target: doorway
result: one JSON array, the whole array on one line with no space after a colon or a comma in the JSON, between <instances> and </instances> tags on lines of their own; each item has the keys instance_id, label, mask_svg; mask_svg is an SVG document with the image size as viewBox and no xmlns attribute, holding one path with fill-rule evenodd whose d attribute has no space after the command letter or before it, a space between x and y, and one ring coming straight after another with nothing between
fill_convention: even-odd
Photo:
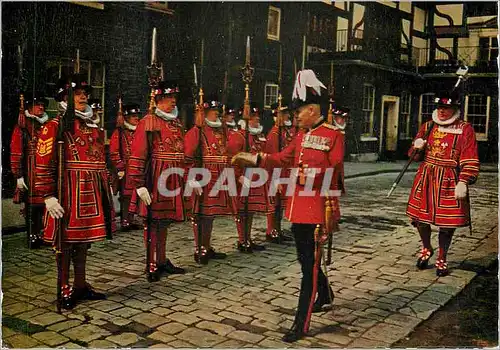
<instances>
[{"instance_id":1,"label":"doorway","mask_svg":"<svg viewBox=\"0 0 500 350\"><path fill-rule=\"evenodd\" d=\"M380 146L379 151L381 158L388 160L394 160L397 149L398 141L399 101L399 97L396 96L382 95L381 125Z\"/></svg>"}]
</instances>

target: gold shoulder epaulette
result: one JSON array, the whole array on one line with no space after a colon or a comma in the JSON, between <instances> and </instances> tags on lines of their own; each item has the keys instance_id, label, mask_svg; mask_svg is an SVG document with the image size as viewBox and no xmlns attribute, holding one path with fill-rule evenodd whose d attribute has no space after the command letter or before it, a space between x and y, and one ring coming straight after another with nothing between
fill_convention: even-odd
<instances>
[{"instance_id":1,"label":"gold shoulder epaulette","mask_svg":"<svg viewBox=\"0 0 500 350\"><path fill-rule=\"evenodd\" d=\"M326 127L330 129L337 130L337 128L333 125L325 122L322 124L325 128Z\"/></svg>"}]
</instances>

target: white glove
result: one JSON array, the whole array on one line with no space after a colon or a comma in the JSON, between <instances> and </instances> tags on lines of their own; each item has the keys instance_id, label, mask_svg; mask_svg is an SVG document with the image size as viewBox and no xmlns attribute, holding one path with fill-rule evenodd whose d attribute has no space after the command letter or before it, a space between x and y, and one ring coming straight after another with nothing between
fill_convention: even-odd
<instances>
[{"instance_id":1,"label":"white glove","mask_svg":"<svg viewBox=\"0 0 500 350\"><path fill-rule=\"evenodd\" d=\"M119 171L117 175L118 175L118 177L120 180L124 177L125 173L124 171Z\"/></svg>"},{"instance_id":2,"label":"white glove","mask_svg":"<svg viewBox=\"0 0 500 350\"><path fill-rule=\"evenodd\" d=\"M242 175L243 176L240 176L238 181L240 181L238 182L244 186L244 187L249 188L250 188L250 185L251 181L249 179Z\"/></svg>"},{"instance_id":3,"label":"white glove","mask_svg":"<svg viewBox=\"0 0 500 350\"><path fill-rule=\"evenodd\" d=\"M140 198L146 205L150 205L152 201L150 194L147 189L146 187L139 187L141 188L137 188L136 191Z\"/></svg>"},{"instance_id":4,"label":"white glove","mask_svg":"<svg viewBox=\"0 0 500 350\"><path fill-rule=\"evenodd\" d=\"M203 193L203 191L202 187L198 181L194 180L190 180L188 181L187 181L186 185L194 190L195 194L199 196Z\"/></svg>"},{"instance_id":5,"label":"white glove","mask_svg":"<svg viewBox=\"0 0 500 350\"><path fill-rule=\"evenodd\" d=\"M463 182L458 182L458 183L455 188L455 199L460 200L466 198L468 189L467 184Z\"/></svg>"},{"instance_id":6,"label":"white glove","mask_svg":"<svg viewBox=\"0 0 500 350\"><path fill-rule=\"evenodd\" d=\"M27 190L28 188L24 180L24 177L21 177L17 179L17 188L21 189L25 188Z\"/></svg>"},{"instance_id":7,"label":"white glove","mask_svg":"<svg viewBox=\"0 0 500 350\"><path fill-rule=\"evenodd\" d=\"M413 145L414 149L420 150L424 148L427 142L421 138L419 138L415 140Z\"/></svg>"},{"instance_id":8,"label":"white glove","mask_svg":"<svg viewBox=\"0 0 500 350\"><path fill-rule=\"evenodd\" d=\"M63 207L62 207L58 201L58 199L54 197L50 197L50 198L44 200L47 209L51 217L56 219L60 219L63 217L64 211Z\"/></svg>"}]
</instances>

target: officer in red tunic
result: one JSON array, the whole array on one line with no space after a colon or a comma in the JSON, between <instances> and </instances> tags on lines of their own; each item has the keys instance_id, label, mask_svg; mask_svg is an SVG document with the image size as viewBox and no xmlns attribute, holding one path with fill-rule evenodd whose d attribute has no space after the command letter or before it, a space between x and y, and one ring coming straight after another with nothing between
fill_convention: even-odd
<instances>
[{"instance_id":1,"label":"officer in red tunic","mask_svg":"<svg viewBox=\"0 0 500 350\"><path fill-rule=\"evenodd\" d=\"M288 146L297 132L296 126L294 126L290 117L290 110L288 106L282 106L280 110L277 103L271 106L275 124L269 132L267 136L267 140L265 149L265 153L270 154L278 153L281 150ZM286 239L282 232L277 231L278 226L276 215L276 210L267 214L267 223L266 240L276 243L280 243ZM287 202L287 198L285 195L287 189L286 185L281 185L277 188L280 194L280 208L286 208ZM282 169L281 177L289 178L290 174L290 170L286 168ZM282 123L281 129L278 123ZM278 205L277 200L274 205Z\"/></svg>"},{"instance_id":2,"label":"officer in red tunic","mask_svg":"<svg viewBox=\"0 0 500 350\"><path fill-rule=\"evenodd\" d=\"M268 187L265 183L263 186L250 188L248 195L248 213L245 213L245 196L240 196L239 201L239 219L237 223L237 229L239 238L237 246L239 251L249 253L265 250L265 246L252 242L251 235L252 221L255 213L262 213L266 215L274 210L274 204L268 194ZM254 154L264 151L266 143L266 138L263 132L263 128L260 123L260 110L254 104L250 109L250 114L248 134L248 146L251 153ZM230 156L234 155L245 150L246 146L246 134L245 125L243 125L243 129L231 135L228 144L228 151ZM251 179L245 178L245 168L236 166L235 171L238 189L238 194L241 194L242 186L248 186L251 180L256 182L258 175ZM248 231L247 241L245 241L245 224ZM244 110L240 110L241 115Z\"/></svg>"},{"instance_id":3,"label":"officer in red tunic","mask_svg":"<svg viewBox=\"0 0 500 350\"><path fill-rule=\"evenodd\" d=\"M43 216L45 208L43 198L38 192L35 187L35 157L36 145L40 134L44 125L49 121L49 117L45 111L45 107L49 103L41 93L27 94L21 109L18 122L13 131L11 142L11 153L10 157L12 173L17 180L17 184L14 199L14 203L19 204L24 201L25 205L22 211L25 217L28 239L28 248L38 248L42 244Z\"/></svg>"},{"instance_id":4,"label":"officer in red tunic","mask_svg":"<svg viewBox=\"0 0 500 350\"><path fill-rule=\"evenodd\" d=\"M316 77L312 70L304 70L297 74L292 103L298 110L297 124L301 130L286 148L282 152L270 155L264 153L258 154L240 153L233 158L233 164L255 164L268 169L277 167L292 166L297 169L296 184L292 197L287 202L286 216L292 223L291 229L295 239L298 258L303 274L297 311L292 328L284 335L283 341L292 342L302 338L308 330L312 313L324 310L325 305L333 302L333 293L320 267L321 255L320 246L325 243L331 222L326 222L326 196L338 195L332 182L332 171L343 161L344 146L338 133L331 124L324 123L324 118L321 114L321 88L326 88ZM314 302L317 292L318 296Z\"/></svg>"},{"instance_id":5,"label":"officer in red tunic","mask_svg":"<svg viewBox=\"0 0 500 350\"><path fill-rule=\"evenodd\" d=\"M104 130L98 127L99 121L87 102L91 89L84 76L78 75L72 78L74 93L75 119L69 130L64 130L63 201L57 198L57 180L58 158L56 153L58 129L64 125L63 121L66 116L69 82L63 79L59 82L56 100L59 104L59 115L44 126L37 142L36 157L36 188L44 198L47 212L44 235L44 241L55 243L56 219L63 219L61 264L60 269L62 285L62 308L72 309L77 301L105 299L105 295L97 292L87 283L85 269L88 250L90 243L110 238L114 229L114 212L112 204L111 181L106 167ZM74 280L72 288L69 283L69 270L71 258L74 266Z\"/></svg>"},{"instance_id":6,"label":"officer in red tunic","mask_svg":"<svg viewBox=\"0 0 500 350\"><path fill-rule=\"evenodd\" d=\"M124 178L127 165L130 157L132 141L134 133L141 118L141 110L138 104L131 104L124 106L122 114L117 117L117 128L113 133L110 140L110 158L115 174L113 174L117 180L117 189L120 193L120 202L122 215L121 222L121 227L122 231L127 231L140 228L134 225L134 214L129 212L129 207L132 194L134 189L126 186Z\"/></svg>"},{"instance_id":7,"label":"officer in red tunic","mask_svg":"<svg viewBox=\"0 0 500 350\"><path fill-rule=\"evenodd\" d=\"M462 120L459 108L459 97L447 94L442 94L435 98L437 108L432 115L432 120L422 125L408 154L412 155L414 149L418 150L418 157L423 158L416 175L410 195L407 210L407 214L417 228L421 238L423 246L417 261L417 267L424 270L434 252L431 243L431 225L439 226L439 251L435 264L437 276L444 276L449 273L446 259L454 231L458 227L468 226L470 222L470 202L468 196L468 186L476 182L479 172L479 162L475 132L472 125Z\"/></svg>"},{"instance_id":8,"label":"officer in red tunic","mask_svg":"<svg viewBox=\"0 0 500 350\"><path fill-rule=\"evenodd\" d=\"M227 152L227 136L228 132L219 117L222 106L215 97L201 105L201 119L197 124L202 126L195 126L185 134L185 157L189 167L202 167L210 171L211 177L209 183L203 187L194 179L188 180L189 186L197 189L193 197L193 227L195 247L194 257L196 262L207 265L209 259L226 259L226 254L215 251L211 245L211 240L213 221L216 216L237 215L237 201L235 196L231 196L228 190L218 190L221 184L218 180L225 169L232 169ZM201 242L197 241L201 233ZM200 245L200 251L197 250Z\"/></svg>"},{"instance_id":9,"label":"officer in red tunic","mask_svg":"<svg viewBox=\"0 0 500 350\"><path fill-rule=\"evenodd\" d=\"M166 179L160 176L166 170L173 168L185 169L184 152L184 131L178 116L178 109L176 104L179 87L173 82L160 82L154 92L155 96L156 108L141 119L137 126L132 143L132 149L129 161L125 172L127 187L135 189L131 199L130 212L135 213L146 220L150 209L150 221L145 220L144 234L149 257L146 258L150 265L146 267L148 282L158 281L161 273L180 274L186 273L184 269L175 266L166 256L166 249L167 229L172 222L181 222L186 220L186 210L183 198L184 182L183 176L178 174L170 174ZM147 242L149 224L151 239ZM169 191L174 193L176 189L180 189L177 194L165 193Z\"/></svg>"}]
</instances>

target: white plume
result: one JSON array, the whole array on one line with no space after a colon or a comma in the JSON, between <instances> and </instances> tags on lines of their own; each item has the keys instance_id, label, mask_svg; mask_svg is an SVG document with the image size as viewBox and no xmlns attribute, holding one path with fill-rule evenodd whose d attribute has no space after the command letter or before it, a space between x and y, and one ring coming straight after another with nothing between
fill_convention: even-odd
<instances>
[{"instance_id":1,"label":"white plume","mask_svg":"<svg viewBox=\"0 0 500 350\"><path fill-rule=\"evenodd\" d=\"M303 70L298 72L297 75L293 92L292 99L298 98L303 101L307 100L306 99L306 87L311 87L317 92L320 97L321 95L321 88L327 89L322 82L318 79L313 71L308 69L309 70Z\"/></svg>"}]
</instances>

